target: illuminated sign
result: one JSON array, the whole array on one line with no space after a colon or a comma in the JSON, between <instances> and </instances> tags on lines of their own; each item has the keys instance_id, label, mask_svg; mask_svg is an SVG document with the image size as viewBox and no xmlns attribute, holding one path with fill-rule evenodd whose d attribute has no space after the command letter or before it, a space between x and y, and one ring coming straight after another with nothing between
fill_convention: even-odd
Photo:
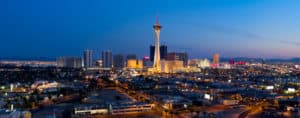
<instances>
[{"instance_id":1,"label":"illuminated sign","mask_svg":"<svg viewBox=\"0 0 300 118\"><path fill-rule=\"evenodd\" d=\"M210 100L211 98L209 94L205 94L204 97L206 99Z\"/></svg>"},{"instance_id":2,"label":"illuminated sign","mask_svg":"<svg viewBox=\"0 0 300 118\"><path fill-rule=\"evenodd\" d=\"M288 92L295 92L295 88L288 88Z\"/></svg>"},{"instance_id":3,"label":"illuminated sign","mask_svg":"<svg viewBox=\"0 0 300 118\"><path fill-rule=\"evenodd\" d=\"M273 90L274 88L274 86L266 86L266 89L269 90Z\"/></svg>"}]
</instances>

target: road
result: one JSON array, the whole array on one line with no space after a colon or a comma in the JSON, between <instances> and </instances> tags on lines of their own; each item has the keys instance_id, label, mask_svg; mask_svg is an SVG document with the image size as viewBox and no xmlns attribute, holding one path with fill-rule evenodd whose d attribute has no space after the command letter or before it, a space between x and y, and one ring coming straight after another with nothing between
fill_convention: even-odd
<instances>
[{"instance_id":1,"label":"road","mask_svg":"<svg viewBox=\"0 0 300 118\"><path fill-rule=\"evenodd\" d=\"M204 108L206 113L214 113L218 116L222 118L238 118L243 112L247 111L247 108L245 107L234 108L230 106L222 105L216 105L211 107L205 108ZM202 112L198 114L186 113L181 115L184 115L182 116L191 117L197 116L199 117L203 117L203 112Z\"/></svg>"},{"instance_id":2,"label":"road","mask_svg":"<svg viewBox=\"0 0 300 118\"><path fill-rule=\"evenodd\" d=\"M260 118L258 117L262 114L263 110L262 107L265 107L269 105L267 102L259 102L253 105L254 106L249 106L247 107L247 111L246 111L242 113L237 117L241 118Z\"/></svg>"}]
</instances>

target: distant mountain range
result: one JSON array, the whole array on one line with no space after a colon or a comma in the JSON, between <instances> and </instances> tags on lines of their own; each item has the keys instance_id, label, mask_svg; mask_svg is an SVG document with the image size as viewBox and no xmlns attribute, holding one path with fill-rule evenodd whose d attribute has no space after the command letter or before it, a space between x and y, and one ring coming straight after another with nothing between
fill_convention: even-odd
<instances>
[{"instance_id":1,"label":"distant mountain range","mask_svg":"<svg viewBox=\"0 0 300 118\"><path fill-rule=\"evenodd\" d=\"M267 58L269 59L261 58L253 58L243 57L239 57L237 58L221 58L220 61L223 62L227 62L231 59L232 59L236 62L239 61L254 62L261 62L270 63L283 62L287 62L300 63L300 58L296 57L298 58L281 59L283 58Z\"/></svg>"},{"instance_id":2,"label":"distant mountain range","mask_svg":"<svg viewBox=\"0 0 300 118\"><path fill-rule=\"evenodd\" d=\"M30 58L18 57L12 57L8 58L0 58L0 60L11 61L56 61L56 58L42 57L34 57Z\"/></svg>"},{"instance_id":3,"label":"distant mountain range","mask_svg":"<svg viewBox=\"0 0 300 118\"><path fill-rule=\"evenodd\" d=\"M238 57L234 58L221 58L220 61L223 62L227 62L231 59L234 59L235 62L239 61L254 62L261 62L270 63L283 62L287 62L300 63L300 57L294 58L285 59L277 58L270 58L266 59L262 58L255 58L241 57ZM56 61L56 58L44 57L35 57L31 58L17 57L13 57L9 58L0 58L0 60L13 61ZM211 58L210 60L212 60Z\"/></svg>"}]
</instances>

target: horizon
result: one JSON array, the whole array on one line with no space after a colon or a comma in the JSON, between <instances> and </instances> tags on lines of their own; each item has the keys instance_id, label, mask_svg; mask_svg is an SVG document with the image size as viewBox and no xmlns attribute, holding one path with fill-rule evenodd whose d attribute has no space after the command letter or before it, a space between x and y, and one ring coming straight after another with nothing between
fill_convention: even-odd
<instances>
[{"instance_id":1,"label":"horizon","mask_svg":"<svg viewBox=\"0 0 300 118\"><path fill-rule=\"evenodd\" d=\"M31 1L1 1L0 14L3 19L0 20L0 38L3 42L0 46L1 53L0 57L1 59L17 57L22 58L37 58L41 57L54 58L65 56L82 56L84 49L91 49L96 52L96 57L100 57L101 51L107 50L111 50L113 54L136 54L138 57L149 56L149 45L154 45L154 32L152 26L155 22L155 17L159 16L160 23L163 27L161 31L161 43L168 45L168 52L187 52L190 58L210 58L215 53L219 53L221 57L230 58L242 57L271 59L274 58L286 59L293 58L299 58L300 42L296 40L300 36L297 32L297 22L300 17L297 13L300 9L297 5L300 1L284 1L276 0L268 1L264 0L244 1L236 1L232 0L224 1L217 0L209 1L206 0L202 1L193 0L189 2L183 2L176 0L171 2L165 1L138 1L132 0L132 2L115 0L111 1L63 1L55 0L50 2L44 1L33 0Z\"/></svg>"},{"instance_id":2,"label":"horizon","mask_svg":"<svg viewBox=\"0 0 300 118\"><path fill-rule=\"evenodd\" d=\"M220 61L222 62L226 62L230 60L231 59L237 59L239 61L248 61L252 59L257 60L262 60L260 59L267 61L294 61L294 59L296 59L298 63L298 59L300 62L300 57L283 58L263 58L247 57L220 57ZM58 60L56 59L60 57L29 57L23 58L25 57L11 57L7 58L0 58L0 61L38 61L53 62ZM213 60L213 58L211 57L205 57L201 58L189 58L189 60L198 59L204 59ZM60 56L63 57L78 57L83 59L83 57L81 56ZM99 59L101 59L101 57L97 58L93 58L93 61L95 61ZM142 57L138 57L137 59L142 59ZM123 55L124 57L127 55Z\"/></svg>"}]
</instances>

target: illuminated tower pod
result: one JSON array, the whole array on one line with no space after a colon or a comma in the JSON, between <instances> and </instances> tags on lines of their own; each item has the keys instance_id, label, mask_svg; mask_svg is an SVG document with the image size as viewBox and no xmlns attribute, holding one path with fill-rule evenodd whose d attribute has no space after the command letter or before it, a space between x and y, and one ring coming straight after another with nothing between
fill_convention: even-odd
<instances>
[{"instance_id":1,"label":"illuminated tower pod","mask_svg":"<svg viewBox=\"0 0 300 118\"><path fill-rule=\"evenodd\" d=\"M153 71L155 72L159 72L161 71L160 56L160 30L162 27L159 23L158 19L157 17L156 24L154 24L153 29L154 27L155 37L155 51L154 56Z\"/></svg>"}]
</instances>

